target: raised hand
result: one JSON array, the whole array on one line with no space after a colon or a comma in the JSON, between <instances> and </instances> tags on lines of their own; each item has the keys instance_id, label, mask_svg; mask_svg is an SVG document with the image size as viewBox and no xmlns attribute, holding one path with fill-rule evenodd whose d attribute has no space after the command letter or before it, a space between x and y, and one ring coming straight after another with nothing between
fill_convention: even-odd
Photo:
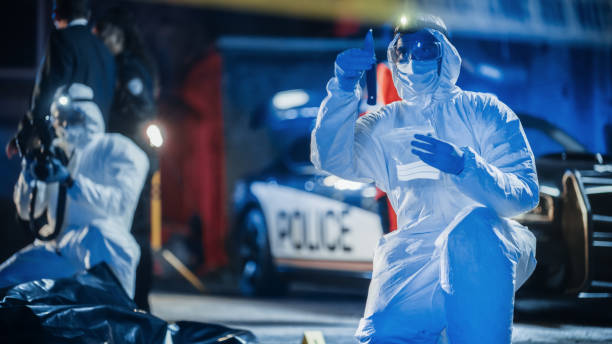
<instances>
[{"instance_id":1,"label":"raised hand","mask_svg":"<svg viewBox=\"0 0 612 344\"><path fill-rule=\"evenodd\" d=\"M335 75L338 80L341 89L347 91L353 91L355 87L363 75L364 71L370 69L376 61L375 57L373 36L371 31L368 31L365 38L363 48L356 48L345 50L338 55L335 62Z\"/></svg>"}]
</instances>

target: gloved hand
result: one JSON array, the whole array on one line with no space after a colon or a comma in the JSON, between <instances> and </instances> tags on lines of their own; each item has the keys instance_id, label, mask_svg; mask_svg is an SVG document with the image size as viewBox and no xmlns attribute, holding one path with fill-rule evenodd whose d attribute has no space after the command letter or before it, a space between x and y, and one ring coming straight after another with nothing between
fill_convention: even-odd
<instances>
[{"instance_id":1,"label":"gloved hand","mask_svg":"<svg viewBox=\"0 0 612 344\"><path fill-rule=\"evenodd\" d=\"M345 50L338 55L335 62L335 75L338 80L340 88L345 91L352 92L364 73L364 71L370 69L374 63L376 63L373 38L371 30L366 35L363 48L356 48Z\"/></svg>"},{"instance_id":2,"label":"gloved hand","mask_svg":"<svg viewBox=\"0 0 612 344\"><path fill-rule=\"evenodd\" d=\"M36 179L48 183L56 182L63 183L70 179L70 174L67 168L61 162L61 161L53 157L50 162L40 162L36 159L31 165L30 170ZM45 175L38 175L44 171ZM46 166L40 166L40 164L46 164Z\"/></svg>"},{"instance_id":3,"label":"gloved hand","mask_svg":"<svg viewBox=\"0 0 612 344\"><path fill-rule=\"evenodd\" d=\"M464 165L464 153L457 147L451 143L447 142L428 136L417 134L416 133L415 138L411 143L413 147L418 149L412 149L412 153L418 156L422 161L435 168L443 172L458 175L463 171Z\"/></svg>"}]
</instances>

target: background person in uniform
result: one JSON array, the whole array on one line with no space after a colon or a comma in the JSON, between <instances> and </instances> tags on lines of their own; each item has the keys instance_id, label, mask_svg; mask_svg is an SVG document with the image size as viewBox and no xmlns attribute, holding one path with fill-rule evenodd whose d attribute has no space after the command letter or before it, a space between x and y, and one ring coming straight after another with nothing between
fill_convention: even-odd
<instances>
[{"instance_id":1,"label":"background person in uniform","mask_svg":"<svg viewBox=\"0 0 612 344\"><path fill-rule=\"evenodd\" d=\"M364 72L375 65L373 38L370 31L362 49L351 49L338 54L335 65L335 76L327 84L328 95L321 104L312 137L311 159L315 167L349 180L373 180L379 188L386 192L398 217L398 230L381 237L375 252L373 271L365 311L355 335L362 343L438 343L445 328L452 344L485 343L511 343L514 291L523 284L535 268L535 238L528 229L508 218L532 209L538 202L538 184L533 155L517 115L493 95L464 91L455 85L459 75L461 58L446 36L446 27L438 17L420 16L397 27L395 36L388 48L388 59L395 86L402 99L358 118L361 89L358 84Z\"/></svg>"},{"instance_id":2,"label":"background person in uniform","mask_svg":"<svg viewBox=\"0 0 612 344\"><path fill-rule=\"evenodd\" d=\"M132 231L141 248L141 257L137 272L135 301L141 309L149 310L148 296L152 282L152 260L150 244L150 223L151 179L152 175L159 167L159 161L156 148L152 147L145 132L147 127L156 117L156 100L158 93L158 84L156 68L152 59L145 46L144 42L132 15L121 7L115 7L106 12L95 24L94 31L104 43L115 57L117 69L117 79L114 97L109 120L108 131L120 133L132 139L141 149L147 153L150 163L150 167L143 190L140 197L132 225Z\"/></svg>"},{"instance_id":3,"label":"background person in uniform","mask_svg":"<svg viewBox=\"0 0 612 344\"><path fill-rule=\"evenodd\" d=\"M19 217L26 221L34 221L44 216L48 222L43 226L54 229L59 221L59 235L53 240L44 242L39 240L19 251L0 265L0 288L42 278L56 278L67 277L105 261L114 273L130 297L134 295L135 275L140 253L139 247L129 231L137 201L148 171L148 161L145 153L130 140L119 134L104 134L105 124L98 106L93 102L94 96L91 88L82 84L73 84L59 89L52 106L53 126L57 136L54 145L63 149L69 159L66 165L54 158L51 162L53 172L44 176L39 176L38 160L31 161L23 159L22 170L14 190L14 200ZM67 189L65 204L57 197L61 186ZM37 188L35 202L31 202L34 188Z\"/></svg>"},{"instance_id":4,"label":"background person in uniform","mask_svg":"<svg viewBox=\"0 0 612 344\"><path fill-rule=\"evenodd\" d=\"M112 101L115 81L115 65L113 57L101 41L91 33L88 23L90 15L90 0L54 0L53 19L56 30L52 30L48 43L45 57L39 70L33 92L30 111L28 115L35 121L39 121L49 114L49 109L56 91L60 86L75 83L80 83L89 86L94 92L94 101L99 107L106 122ZM17 146L16 139L12 139L6 148L7 155L11 157L17 153ZM26 118L21 121L19 131L23 130L27 123Z\"/></svg>"}]
</instances>

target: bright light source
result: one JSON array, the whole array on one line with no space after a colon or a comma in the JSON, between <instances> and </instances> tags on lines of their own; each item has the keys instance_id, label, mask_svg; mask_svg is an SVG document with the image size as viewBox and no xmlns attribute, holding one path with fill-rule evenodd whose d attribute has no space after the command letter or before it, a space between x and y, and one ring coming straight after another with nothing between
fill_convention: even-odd
<instances>
[{"instance_id":1,"label":"bright light source","mask_svg":"<svg viewBox=\"0 0 612 344\"><path fill-rule=\"evenodd\" d=\"M61 96L58 98L58 102L61 106L65 106L68 105L69 101L69 98L66 96Z\"/></svg>"},{"instance_id":2,"label":"bright light source","mask_svg":"<svg viewBox=\"0 0 612 344\"><path fill-rule=\"evenodd\" d=\"M362 188L365 184L363 183L340 179L339 181L335 183L334 187L339 190L358 190Z\"/></svg>"},{"instance_id":3,"label":"bright light source","mask_svg":"<svg viewBox=\"0 0 612 344\"><path fill-rule=\"evenodd\" d=\"M272 102L275 107L280 110L284 110L292 108L301 106L305 104L309 101L309 96L304 90L299 89L293 90L279 92L273 96Z\"/></svg>"},{"instance_id":4,"label":"bright light source","mask_svg":"<svg viewBox=\"0 0 612 344\"><path fill-rule=\"evenodd\" d=\"M295 119L297 118L299 113L298 112L296 109L288 109L290 110L283 111L282 114L281 118L284 119L288 120Z\"/></svg>"},{"instance_id":5,"label":"bright light source","mask_svg":"<svg viewBox=\"0 0 612 344\"><path fill-rule=\"evenodd\" d=\"M150 145L153 147L160 148L163 144L163 137L160 128L155 124L151 124L147 127L146 131L147 137L148 135Z\"/></svg>"},{"instance_id":6,"label":"bright light source","mask_svg":"<svg viewBox=\"0 0 612 344\"><path fill-rule=\"evenodd\" d=\"M406 25L408 21L406 16L402 16L400 19L400 22L401 26L405 26Z\"/></svg>"},{"instance_id":7,"label":"bright light source","mask_svg":"<svg viewBox=\"0 0 612 344\"><path fill-rule=\"evenodd\" d=\"M324 186L333 187L335 183L336 183L339 178L333 175L329 175L331 176L327 176L323 181Z\"/></svg>"},{"instance_id":8,"label":"bright light source","mask_svg":"<svg viewBox=\"0 0 612 344\"><path fill-rule=\"evenodd\" d=\"M498 68L490 65L484 64L480 64L477 68L478 73L488 78L496 80L501 80L503 77L502 71Z\"/></svg>"},{"instance_id":9,"label":"bright light source","mask_svg":"<svg viewBox=\"0 0 612 344\"><path fill-rule=\"evenodd\" d=\"M365 183L351 181L343 179L333 175L330 175L323 180L323 184L330 187L333 187L339 190L358 190L362 188L362 187L366 185Z\"/></svg>"},{"instance_id":10,"label":"bright light source","mask_svg":"<svg viewBox=\"0 0 612 344\"><path fill-rule=\"evenodd\" d=\"M362 196L367 198L371 198L375 197L377 193L377 189L375 187L371 186L362 190Z\"/></svg>"},{"instance_id":11,"label":"bright light source","mask_svg":"<svg viewBox=\"0 0 612 344\"><path fill-rule=\"evenodd\" d=\"M318 106L316 107L307 107L300 109L300 117L307 118L313 118L317 117L318 111L319 110Z\"/></svg>"}]
</instances>

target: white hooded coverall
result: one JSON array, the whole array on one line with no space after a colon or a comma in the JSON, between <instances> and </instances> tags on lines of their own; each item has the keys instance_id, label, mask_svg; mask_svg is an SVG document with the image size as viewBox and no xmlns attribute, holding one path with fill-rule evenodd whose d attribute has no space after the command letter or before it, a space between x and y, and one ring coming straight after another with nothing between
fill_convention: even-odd
<instances>
[{"instance_id":1,"label":"white hooded coverall","mask_svg":"<svg viewBox=\"0 0 612 344\"><path fill-rule=\"evenodd\" d=\"M511 336L514 294L535 269L535 237L527 228L508 218L530 210L538 204L538 184L533 154L517 116L493 95L464 91L455 85L459 75L461 60L457 51L442 33L431 30L442 45L442 60L439 78L435 87L419 92L399 78L396 66L390 63L394 83L402 100L385 106L377 111L357 118L361 90L358 85L352 93L341 90L335 77L327 83L328 95L321 104L311 142L311 160L316 167L343 178L358 181L373 181L386 193L397 215L399 230L382 236L375 251L373 270L365 312L355 336L363 343L439 343L444 328L451 344L510 343ZM464 152L464 168L458 176L441 172L436 176L413 164L421 161L410 151L414 133L431 133L434 137L454 144ZM389 55L395 42L396 38L389 46Z\"/></svg>"},{"instance_id":2,"label":"white hooded coverall","mask_svg":"<svg viewBox=\"0 0 612 344\"><path fill-rule=\"evenodd\" d=\"M95 103L83 101L78 105L85 115L85 126L82 131L70 137L76 142L69 142L76 147L68 165L74 183L67 191L65 214L61 233L54 241L45 242L37 240L7 259L0 267L0 288L42 278L58 278L67 277L105 261L114 273L130 297L134 295L136 269L140 255L140 249L130 232L132 218L149 166L147 155L129 139L119 134L106 134L102 115ZM46 210L47 226L54 227L57 205L58 183L46 183L39 181L31 181L39 187L34 217L40 217ZM20 219L29 220L30 196L34 185L27 184L22 171L14 190L14 200ZM91 89L85 85L73 84L69 90L72 97L92 99Z\"/></svg>"}]
</instances>

